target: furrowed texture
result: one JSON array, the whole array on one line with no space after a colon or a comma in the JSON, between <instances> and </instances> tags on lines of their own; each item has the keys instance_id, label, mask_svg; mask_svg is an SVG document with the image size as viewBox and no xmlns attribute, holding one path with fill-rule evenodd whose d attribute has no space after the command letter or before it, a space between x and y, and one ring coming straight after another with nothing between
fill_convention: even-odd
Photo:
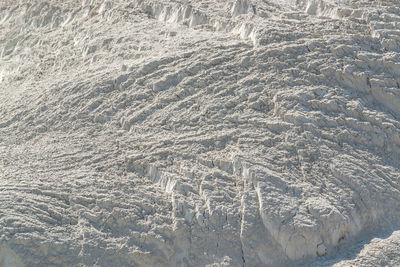
<instances>
[{"instance_id":1,"label":"furrowed texture","mask_svg":"<svg viewBox=\"0 0 400 267\"><path fill-rule=\"evenodd\" d=\"M399 240L400 196L400 4L395 1L340 0L205 0L27 1L17 0L0 2L0 266L284 266L317 264L323 266L395 266L400 264Z\"/></svg>"}]
</instances>

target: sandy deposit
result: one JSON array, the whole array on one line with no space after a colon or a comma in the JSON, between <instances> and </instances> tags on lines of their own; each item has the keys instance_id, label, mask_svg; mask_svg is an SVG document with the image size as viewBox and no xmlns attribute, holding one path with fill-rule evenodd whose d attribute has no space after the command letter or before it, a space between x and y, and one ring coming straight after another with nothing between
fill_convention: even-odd
<instances>
[{"instance_id":1,"label":"sandy deposit","mask_svg":"<svg viewBox=\"0 0 400 267\"><path fill-rule=\"evenodd\" d=\"M218 0L42 1L2 0L0 8L0 266L293 266L302 265L345 266L395 266L400 264L399 240L400 194L400 3L388 0L285 0Z\"/></svg>"}]
</instances>

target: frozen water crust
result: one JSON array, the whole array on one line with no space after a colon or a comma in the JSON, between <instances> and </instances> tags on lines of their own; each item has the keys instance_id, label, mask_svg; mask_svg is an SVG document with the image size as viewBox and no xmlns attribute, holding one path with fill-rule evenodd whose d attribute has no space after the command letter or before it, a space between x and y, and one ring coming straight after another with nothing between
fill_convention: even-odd
<instances>
[{"instance_id":1,"label":"frozen water crust","mask_svg":"<svg viewBox=\"0 0 400 267\"><path fill-rule=\"evenodd\" d=\"M0 199L0 266L38 266L51 265L102 266L283 266L307 264L334 265L398 265L398 235L400 212L399 156L400 152L400 28L399 5L391 1L245 1L167 1L137 0L133 1L83 1L77 6L75 1L15 1L0 3Z\"/></svg>"}]
</instances>

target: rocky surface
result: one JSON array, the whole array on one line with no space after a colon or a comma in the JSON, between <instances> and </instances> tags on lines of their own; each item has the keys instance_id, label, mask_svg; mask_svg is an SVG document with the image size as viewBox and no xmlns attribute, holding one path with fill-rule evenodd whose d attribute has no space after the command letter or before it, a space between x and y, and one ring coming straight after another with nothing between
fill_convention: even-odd
<instances>
[{"instance_id":1,"label":"rocky surface","mask_svg":"<svg viewBox=\"0 0 400 267\"><path fill-rule=\"evenodd\" d=\"M197 0L35 1L16 0L0 2L0 266L287 266L304 264L370 266L399 264L400 171L400 4L395 1L340 0L268 0Z\"/></svg>"}]
</instances>

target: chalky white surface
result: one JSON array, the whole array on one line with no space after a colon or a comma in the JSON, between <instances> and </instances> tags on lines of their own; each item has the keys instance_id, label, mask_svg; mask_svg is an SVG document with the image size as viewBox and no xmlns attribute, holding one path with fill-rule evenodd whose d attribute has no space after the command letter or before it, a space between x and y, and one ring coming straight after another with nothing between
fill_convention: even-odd
<instances>
[{"instance_id":1,"label":"chalky white surface","mask_svg":"<svg viewBox=\"0 0 400 267\"><path fill-rule=\"evenodd\" d=\"M283 266L319 264L329 266L400 266L400 162L400 2L387 0L372 1L364 0L191 0L39 1L0 1L0 266Z\"/></svg>"}]
</instances>

